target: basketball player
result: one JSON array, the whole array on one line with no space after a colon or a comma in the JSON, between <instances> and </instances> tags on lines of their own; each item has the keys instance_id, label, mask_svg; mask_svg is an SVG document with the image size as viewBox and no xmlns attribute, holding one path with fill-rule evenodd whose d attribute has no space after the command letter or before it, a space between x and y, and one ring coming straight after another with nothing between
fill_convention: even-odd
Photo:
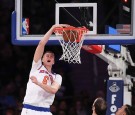
<instances>
[{"instance_id":1,"label":"basketball player","mask_svg":"<svg viewBox=\"0 0 135 115\"><path fill-rule=\"evenodd\" d=\"M135 115L135 108L132 107L132 106L125 104L127 105L123 105L121 108L120 107L116 113L116 115Z\"/></svg>"},{"instance_id":2,"label":"basketball player","mask_svg":"<svg viewBox=\"0 0 135 115\"><path fill-rule=\"evenodd\" d=\"M58 74L53 73L52 71L52 67L55 62L55 58L54 53L50 51L46 51L43 56L44 48L51 35L56 27L64 27L69 26L65 24L61 24L59 25L53 25L50 29L44 36L39 43L36 49L34 56L31 70L29 75L29 79L27 85L26 94L24 98L23 107L21 115L52 115L52 113L50 111L50 104L51 106L54 100L55 94L58 90L60 87L62 81L62 77Z\"/></svg>"},{"instance_id":3,"label":"basketball player","mask_svg":"<svg viewBox=\"0 0 135 115\"><path fill-rule=\"evenodd\" d=\"M93 112L92 115L106 115L107 106L106 102L103 98L99 97L100 98L96 98L93 104L92 109Z\"/></svg>"}]
</instances>

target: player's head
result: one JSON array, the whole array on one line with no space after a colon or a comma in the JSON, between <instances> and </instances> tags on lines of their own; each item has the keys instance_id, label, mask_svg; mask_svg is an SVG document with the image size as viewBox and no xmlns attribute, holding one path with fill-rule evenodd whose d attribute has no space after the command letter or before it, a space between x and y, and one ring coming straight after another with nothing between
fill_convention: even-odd
<instances>
[{"instance_id":1,"label":"player's head","mask_svg":"<svg viewBox=\"0 0 135 115\"><path fill-rule=\"evenodd\" d=\"M101 97L96 99L95 100L92 107L93 112L92 115L105 115L106 113L107 106L106 101L102 98Z\"/></svg>"},{"instance_id":2,"label":"player's head","mask_svg":"<svg viewBox=\"0 0 135 115\"><path fill-rule=\"evenodd\" d=\"M132 106L125 104L127 105L123 105L121 108L120 107L116 113L116 115L135 115L135 108L132 107Z\"/></svg>"},{"instance_id":3,"label":"player's head","mask_svg":"<svg viewBox=\"0 0 135 115\"><path fill-rule=\"evenodd\" d=\"M44 55L43 56L42 61L44 65L49 66L53 65L55 62L55 56L54 52L50 51L45 51Z\"/></svg>"}]
</instances>

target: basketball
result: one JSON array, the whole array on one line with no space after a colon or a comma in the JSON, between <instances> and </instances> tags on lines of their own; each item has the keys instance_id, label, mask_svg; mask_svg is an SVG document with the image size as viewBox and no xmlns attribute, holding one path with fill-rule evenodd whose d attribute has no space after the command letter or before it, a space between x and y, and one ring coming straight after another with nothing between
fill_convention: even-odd
<instances>
[{"instance_id":1,"label":"basketball","mask_svg":"<svg viewBox=\"0 0 135 115\"><path fill-rule=\"evenodd\" d=\"M77 41L79 36L78 37L78 32L74 30L67 30L63 31L63 38L65 42L69 42L68 41L72 42Z\"/></svg>"}]
</instances>

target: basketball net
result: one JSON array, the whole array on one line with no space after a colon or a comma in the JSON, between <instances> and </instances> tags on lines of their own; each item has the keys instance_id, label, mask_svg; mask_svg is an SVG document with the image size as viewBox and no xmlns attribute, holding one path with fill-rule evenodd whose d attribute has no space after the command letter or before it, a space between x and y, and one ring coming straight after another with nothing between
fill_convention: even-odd
<instances>
[{"instance_id":1,"label":"basketball net","mask_svg":"<svg viewBox=\"0 0 135 115\"><path fill-rule=\"evenodd\" d=\"M60 59L58 60L63 60L69 63L74 63L74 64L76 63L81 64L80 55L80 50L82 46L84 39L83 40L84 36L84 35L87 31L88 30L84 27L79 28L71 27L67 27L65 28L56 28L54 32L57 35L61 35L63 36L59 37L59 41L61 46L62 46L63 53Z\"/></svg>"}]
</instances>

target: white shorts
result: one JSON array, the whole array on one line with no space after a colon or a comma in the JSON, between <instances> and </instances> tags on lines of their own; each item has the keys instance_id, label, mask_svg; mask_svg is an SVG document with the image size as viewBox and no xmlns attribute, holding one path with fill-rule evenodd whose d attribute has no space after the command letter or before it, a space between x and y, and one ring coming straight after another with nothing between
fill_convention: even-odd
<instances>
[{"instance_id":1,"label":"white shorts","mask_svg":"<svg viewBox=\"0 0 135 115\"><path fill-rule=\"evenodd\" d=\"M31 110L31 105L26 105L28 106L25 106L22 110L21 115L51 115L53 114L49 111L39 111L39 109L37 109L37 106L36 108L37 110L32 109L35 108L35 105L34 107L33 105ZM28 107L30 106L30 108Z\"/></svg>"}]
</instances>

